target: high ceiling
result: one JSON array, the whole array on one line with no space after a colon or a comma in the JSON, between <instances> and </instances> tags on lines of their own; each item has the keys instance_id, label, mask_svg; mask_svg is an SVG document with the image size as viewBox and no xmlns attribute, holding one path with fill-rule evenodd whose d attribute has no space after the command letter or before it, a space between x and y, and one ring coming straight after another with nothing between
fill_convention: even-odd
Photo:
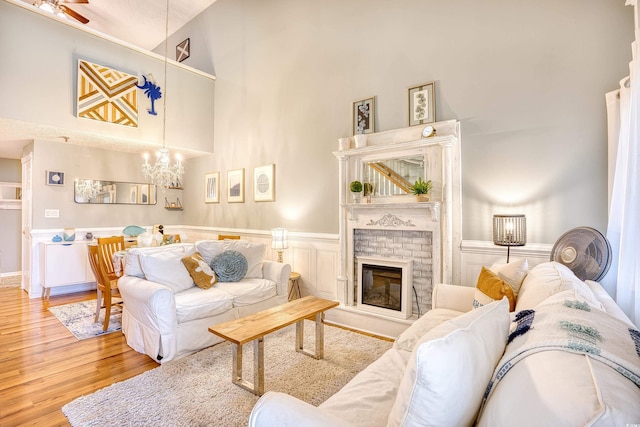
<instances>
[{"instance_id":1,"label":"high ceiling","mask_svg":"<svg viewBox=\"0 0 640 427\"><path fill-rule=\"evenodd\" d=\"M167 2L162 0L89 0L88 4L73 3L60 1L74 11L90 20L84 25L71 18L65 18L71 23L100 32L151 51L163 42L166 36L166 10ZM0 158L20 159L22 152L22 148L33 139L50 139L62 142L62 135L70 137L73 141L86 141L86 145L98 145L98 140L104 142L104 137L98 138L94 135L79 135L49 127L0 119ZM169 0L169 35L186 24L217 0ZM126 145L113 140L109 148L126 150ZM37 0L20 0L30 6Z\"/></svg>"},{"instance_id":2,"label":"high ceiling","mask_svg":"<svg viewBox=\"0 0 640 427\"><path fill-rule=\"evenodd\" d=\"M163 42L165 38L167 0L89 0L88 4L77 3L73 0L60 0L61 3L87 18L91 21L83 26L117 38L148 50L152 50ZM169 35L183 26L211 5L216 0L169 0ZM38 0L21 0L30 5ZM73 22L78 22L71 18L66 18Z\"/></svg>"}]
</instances>

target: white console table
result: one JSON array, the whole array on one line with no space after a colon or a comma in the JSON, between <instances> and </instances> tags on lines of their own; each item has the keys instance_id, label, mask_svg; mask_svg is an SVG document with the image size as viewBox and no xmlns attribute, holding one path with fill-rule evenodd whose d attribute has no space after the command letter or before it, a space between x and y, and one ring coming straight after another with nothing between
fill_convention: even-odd
<instances>
[{"instance_id":1,"label":"white console table","mask_svg":"<svg viewBox=\"0 0 640 427\"><path fill-rule=\"evenodd\" d=\"M52 287L64 286L83 283L96 282L88 260L88 254L87 241L72 242L40 242L40 279L42 287L42 298L49 298Z\"/></svg>"}]
</instances>

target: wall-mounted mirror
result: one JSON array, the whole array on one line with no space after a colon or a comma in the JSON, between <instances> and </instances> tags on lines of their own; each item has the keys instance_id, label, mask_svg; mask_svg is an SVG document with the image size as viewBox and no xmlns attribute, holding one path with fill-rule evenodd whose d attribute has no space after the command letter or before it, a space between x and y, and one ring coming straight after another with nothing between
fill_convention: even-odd
<instances>
[{"instance_id":1,"label":"wall-mounted mirror","mask_svg":"<svg viewBox=\"0 0 640 427\"><path fill-rule=\"evenodd\" d=\"M363 168L363 183L368 183L372 185L373 189L373 195L381 197L406 194L411 192L410 188L418 178L426 179L426 171L424 158L423 154L399 158L379 160L364 163Z\"/></svg>"},{"instance_id":2,"label":"wall-mounted mirror","mask_svg":"<svg viewBox=\"0 0 640 427\"><path fill-rule=\"evenodd\" d=\"M155 184L124 182L84 179L77 179L74 183L74 202L84 204L131 204L154 205L157 203L157 193Z\"/></svg>"}]
</instances>

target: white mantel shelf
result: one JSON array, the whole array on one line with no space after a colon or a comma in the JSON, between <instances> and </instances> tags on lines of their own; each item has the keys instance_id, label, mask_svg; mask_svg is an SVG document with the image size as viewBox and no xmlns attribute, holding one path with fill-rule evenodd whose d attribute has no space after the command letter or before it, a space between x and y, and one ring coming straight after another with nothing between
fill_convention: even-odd
<instances>
[{"instance_id":1,"label":"white mantel shelf","mask_svg":"<svg viewBox=\"0 0 640 427\"><path fill-rule=\"evenodd\" d=\"M357 212L375 211L381 213L388 212L392 212L396 213L405 210L423 210L431 212L431 220L436 222L440 220L441 208L441 202L433 202L391 203L387 203L383 202L379 203L371 202L373 203L343 203L339 206L346 208L349 212L351 221L357 220Z\"/></svg>"},{"instance_id":2,"label":"white mantel shelf","mask_svg":"<svg viewBox=\"0 0 640 427\"><path fill-rule=\"evenodd\" d=\"M364 147L345 150L334 151L333 155L338 158L354 156L365 156L371 154L379 154L392 151L405 150L434 145L451 145L457 143L457 138L452 135L447 135L445 136L424 138L408 141L382 145L368 145Z\"/></svg>"},{"instance_id":3,"label":"white mantel shelf","mask_svg":"<svg viewBox=\"0 0 640 427\"><path fill-rule=\"evenodd\" d=\"M441 204L440 202L424 202L402 203L394 202L396 203L376 202L370 203L344 203L339 206L350 208L363 209L439 209Z\"/></svg>"}]
</instances>

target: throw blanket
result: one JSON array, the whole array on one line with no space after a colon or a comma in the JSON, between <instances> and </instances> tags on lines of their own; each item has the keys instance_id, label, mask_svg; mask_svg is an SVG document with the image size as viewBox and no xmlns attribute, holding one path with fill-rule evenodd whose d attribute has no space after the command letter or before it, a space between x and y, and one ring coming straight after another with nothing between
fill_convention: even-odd
<instances>
[{"instance_id":1,"label":"throw blanket","mask_svg":"<svg viewBox=\"0 0 640 427\"><path fill-rule=\"evenodd\" d=\"M497 383L503 378L515 364L532 354L543 351L556 350L585 354L610 366L640 387L640 331L630 328L628 324L600 310L593 309L586 303L573 300L538 306L535 310L525 310L516 314L516 328L509 336L505 353L496 368L484 396L481 408L485 405Z\"/></svg>"}]
</instances>

